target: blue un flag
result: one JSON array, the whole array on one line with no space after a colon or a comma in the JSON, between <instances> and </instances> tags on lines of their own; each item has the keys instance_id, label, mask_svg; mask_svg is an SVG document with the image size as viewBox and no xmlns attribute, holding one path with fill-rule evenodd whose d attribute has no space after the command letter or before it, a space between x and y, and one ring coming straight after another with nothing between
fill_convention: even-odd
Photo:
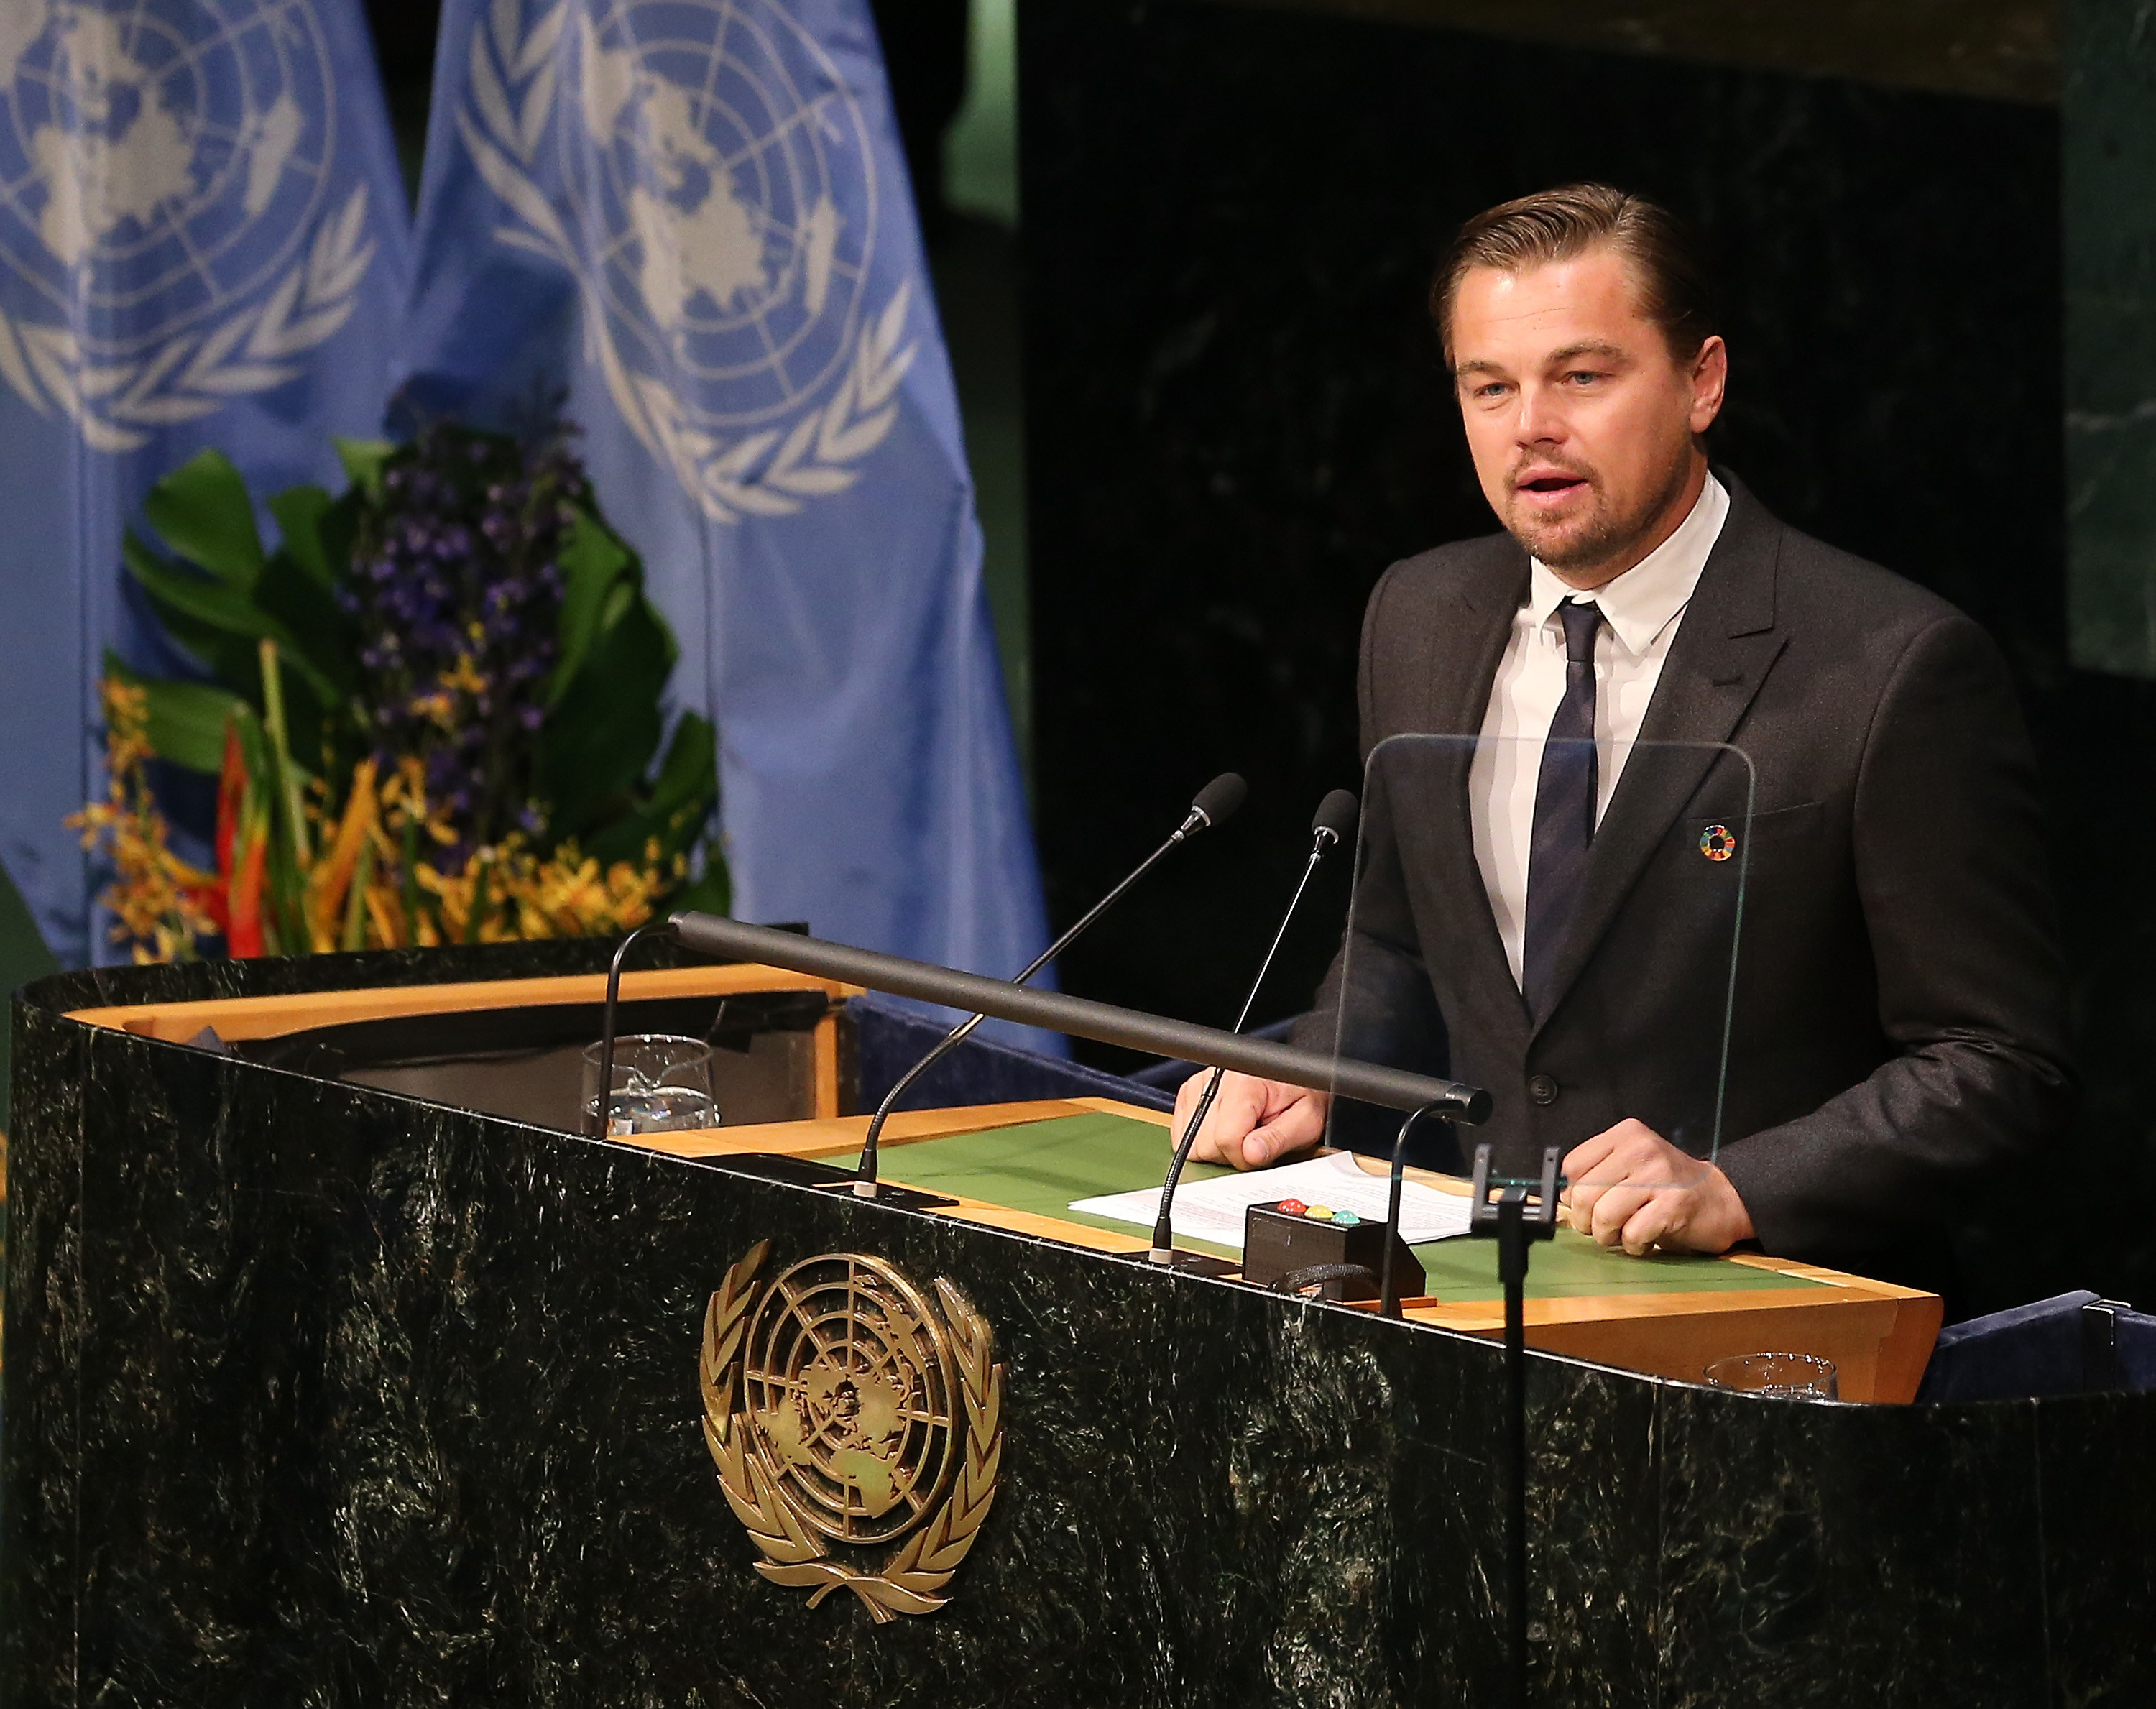
<instances>
[{"instance_id":1,"label":"blue un flag","mask_svg":"<svg viewBox=\"0 0 2156 1709\"><path fill-rule=\"evenodd\" d=\"M684 642L675 695L719 725L726 843L742 917L808 921L819 935L1009 977L1045 940L1037 871L980 578L981 546L956 406L875 35L864 0L449 0L444 16L421 201L405 403L413 410L506 423L537 396L566 391L603 506L645 558L650 588Z\"/></svg>"},{"instance_id":2,"label":"blue un flag","mask_svg":"<svg viewBox=\"0 0 2156 1709\"><path fill-rule=\"evenodd\" d=\"M100 949L86 931L93 874L64 818L99 792L95 683L107 645L165 675L184 667L163 653L153 621L122 594L121 536L149 485L207 446L230 455L260 497L305 480L336 481L331 434L378 431L393 331L408 280L408 219L359 0L0 0L0 855L54 950L78 961Z\"/></svg>"}]
</instances>

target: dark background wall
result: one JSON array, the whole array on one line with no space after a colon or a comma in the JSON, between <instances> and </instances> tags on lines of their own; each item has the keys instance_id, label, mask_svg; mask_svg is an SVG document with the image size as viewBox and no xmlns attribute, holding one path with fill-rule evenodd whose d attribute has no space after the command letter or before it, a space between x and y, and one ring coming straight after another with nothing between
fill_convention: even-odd
<instances>
[{"instance_id":1,"label":"dark background wall","mask_svg":"<svg viewBox=\"0 0 2156 1709\"><path fill-rule=\"evenodd\" d=\"M2148 691L2066 668L2061 459L2059 120L2056 105L1540 44L1370 19L1167 1L1023 0L1020 41L1024 285L1039 827L1055 916L1067 921L1160 832L1198 783L1233 766L1255 785L1245 819L1178 858L1063 965L1070 989L1217 1024L1229 1019L1304 846L1304 822L1324 789L1356 781L1353 657L1363 598L1389 561L1494 526L1473 484L1422 300L1435 256L1464 217L1504 198L1573 178L1603 177L1664 199L1706 233L1727 284L1733 382L1715 453L1788 521L1930 585L1986 624L2014 661L2043 757L2092 1087L2082 1130L2045 1202L2074 1201L2071 1219L2030 1217L2031 1193L1970 1239L1984 1305L2025 1298L2053 1283L2156 1294L2156 1251L2128 1210L2151 1187L2151 905L2138 879L2150 850ZM1338 900L1301 937L1265 1008L1282 1014L1301 1004L1337 932Z\"/></svg>"}]
</instances>

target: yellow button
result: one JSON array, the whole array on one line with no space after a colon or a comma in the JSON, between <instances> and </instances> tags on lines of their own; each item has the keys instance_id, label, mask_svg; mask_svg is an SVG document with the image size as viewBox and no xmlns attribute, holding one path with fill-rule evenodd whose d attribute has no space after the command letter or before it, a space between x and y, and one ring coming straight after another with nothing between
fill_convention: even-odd
<instances>
[{"instance_id":1,"label":"yellow button","mask_svg":"<svg viewBox=\"0 0 2156 1709\"><path fill-rule=\"evenodd\" d=\"M1333 1213L1330 1208L1319 1204L1313 1204L1307 1207L1303 1214L1307 1219L1327 1221L1332 1219Z\"/></svg>"}]
</instances>

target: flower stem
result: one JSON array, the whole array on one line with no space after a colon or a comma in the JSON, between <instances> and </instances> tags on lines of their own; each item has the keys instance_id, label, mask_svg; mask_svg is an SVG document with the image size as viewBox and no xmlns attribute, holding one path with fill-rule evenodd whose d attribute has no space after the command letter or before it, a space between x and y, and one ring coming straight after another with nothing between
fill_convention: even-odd
<instances>
[{"instance_id":1,"label":"flower stem","mask_svg":"<svg viewBox=\"0 0 2156 1709\"><path fill-rule=\"evenodd\" d=\"M360 844L356 866L346 894L340 947L347 952L364 949L367 916L367 896L374 876L374 847L371 839Z\"/></svg>"},{"instance_id":2,"label":"flower stem","mask_svg":"<svg viewBox=\"0 0 2156 1709\"><path fill-rule=\"evenodd\" d=\"M304 873L310 861L299 782L290 756L277 643L265 636L259 644L266 725L281 786L296 867Z\"/></svg>"}]
</instances>

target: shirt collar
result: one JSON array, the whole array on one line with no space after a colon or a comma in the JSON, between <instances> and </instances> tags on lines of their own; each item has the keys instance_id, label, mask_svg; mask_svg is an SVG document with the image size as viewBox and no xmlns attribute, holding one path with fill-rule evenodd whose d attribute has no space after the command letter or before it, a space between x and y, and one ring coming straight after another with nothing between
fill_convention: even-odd
<instances>
[{"instance_id":1,"label":"shirt collar","mask_svg":"<svg viewBox=\"0 0 2156 1709\"><path fill-rule=\"evenodd\" d=\"M1643 654L1688 603L1731 507L1726 490L1711 472L1692 509L1670 536L1639 563L1588 597L1599 604L1616 641L1634 656ZM1549 624L1559 604L1577 593L1538 560L1532 560L1525 612L1532 627Z\"/></svg>"}]
</instances>

